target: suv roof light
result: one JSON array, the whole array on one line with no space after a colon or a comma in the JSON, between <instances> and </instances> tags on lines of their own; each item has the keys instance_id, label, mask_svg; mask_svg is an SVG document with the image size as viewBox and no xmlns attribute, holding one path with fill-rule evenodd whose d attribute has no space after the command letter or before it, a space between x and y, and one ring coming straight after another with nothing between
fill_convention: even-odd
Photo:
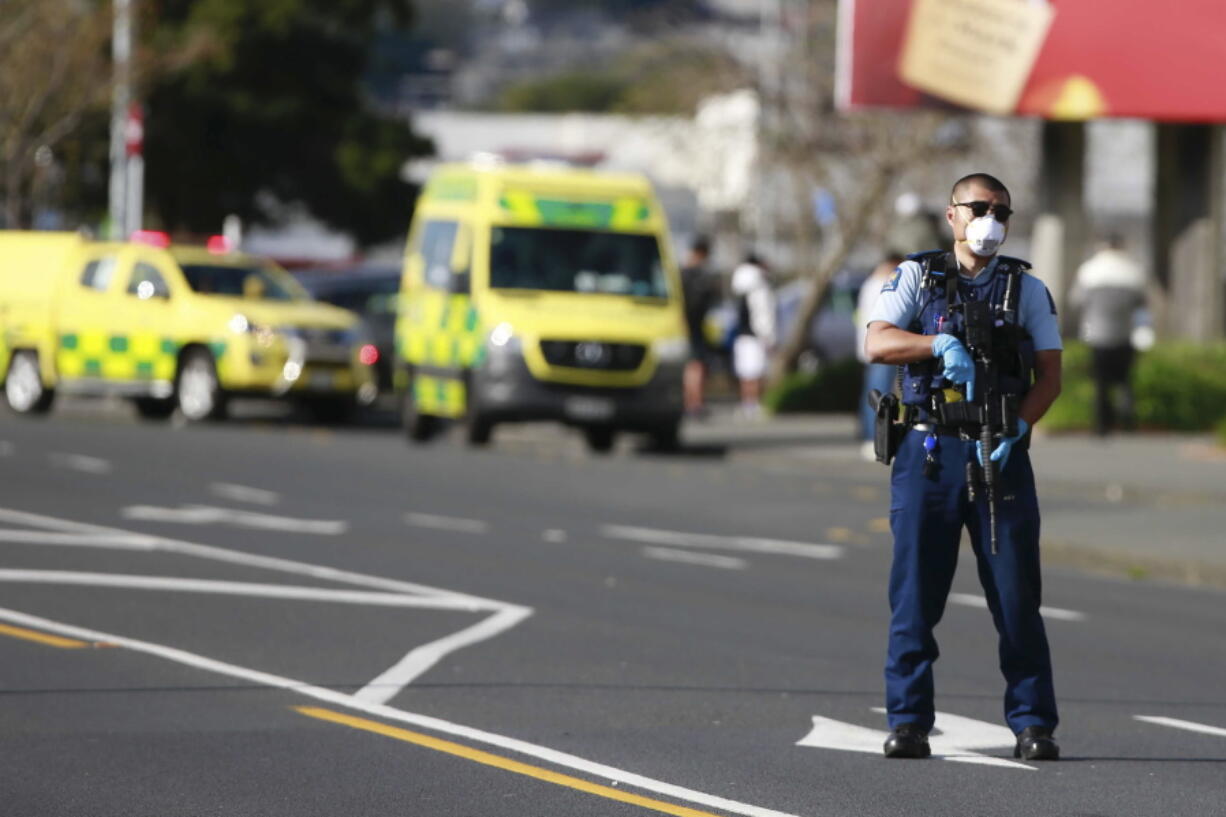
<instances>
[{"instance_id":1,"label":"suv roof light","mask_svg":"<svg viewBox=\"0 0 1226 817\"><path fill-rule=\"evenodd\" d=\"M144 244L163 249L169 247L170 243L170 237L167 232L151 230L136 230L131 234L130 239L132 242Z\"/></svg>"}]
</instances>

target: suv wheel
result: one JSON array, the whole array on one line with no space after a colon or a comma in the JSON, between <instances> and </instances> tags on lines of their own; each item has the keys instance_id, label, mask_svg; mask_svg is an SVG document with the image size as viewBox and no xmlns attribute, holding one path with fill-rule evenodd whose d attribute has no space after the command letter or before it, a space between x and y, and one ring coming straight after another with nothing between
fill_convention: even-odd
<instances>
[{"instance_id":1,"label":"suv wheel","mask_svg":"<svg viewBox=\"0 0 1226 817\"><path fill-rule=\"evenodd\" d=\"M184 418L191 422L199 422L221 418L225 411L225 400L219 382L213 357L207 350L197 348L186 352L182 361L176 383L176 401Z\"/></svg>"},{"instance_id":2,"label":"suv wheel","mask_svg":"<svg viewBox=\"0 0 1226 817\"><path fill-rule=\"evenodd\" d=\"M8 405L19 414L42 414L49 410L54 398L54 390L45 387L42 382L37 352L28 350L23 350L14 353L10 361L5 383L5 395Z\"/></svg>"}]
</instances>

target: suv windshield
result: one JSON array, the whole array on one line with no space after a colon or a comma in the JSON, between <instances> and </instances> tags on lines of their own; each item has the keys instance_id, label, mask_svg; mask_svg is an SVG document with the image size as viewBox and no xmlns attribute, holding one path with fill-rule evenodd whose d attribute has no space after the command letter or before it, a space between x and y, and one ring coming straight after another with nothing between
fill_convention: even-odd
<instances>
[{"instance_id":1,"label":"suv windshield","mask_svg":"<svg viewBox=\"0 0 1226 817\"><path fill-rule=\"evenodd\" d=\"M664 298L668 297L668 284L661 262L657 240L654 236L582 230L494 227L491 233L490 260L490 287L495 288L626 295L639 297Z\"/></svg>"},{"instance_id":2,"label":"suv windshield","mask_svg":"<svg viewBox=\"0 0 1226 817\"><path fill-rule=\"evenodd\" d=\"M310 297L290 277L276 269L259 266L241 266L198 264L183 264L181 268L191 289L197 293L279 301L301 300Z\"/></svg>"}]
</instances>

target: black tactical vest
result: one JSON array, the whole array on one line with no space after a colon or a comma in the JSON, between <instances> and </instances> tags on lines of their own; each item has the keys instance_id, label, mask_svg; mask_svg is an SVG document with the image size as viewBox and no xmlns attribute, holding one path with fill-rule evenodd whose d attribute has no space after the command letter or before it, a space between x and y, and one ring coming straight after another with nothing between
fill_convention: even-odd
<instances>
[{"instance_id":1,"label":"black tactical vest","mask_svg":"<svg viewBox=\"0 0 1226 817\"><path fill-rule=\"evenodd\" d=\"M1018 401L1029 390L1034 378L1035 353L1033 339L1020 325L1019 305L1023 273L1031 267L1028 262L1005 256L999 256L990 283L977 286L961 279L955 256L942 250L910 254L907 259L919 262L923 270L920 289L921 308L907 331L925 335L951 333L966 345L965 323L962 312L954 306L967 300L987 299L991 304L993 319L991 346L992 372L986 372L981 364L976 364L976 395L987 394L986 385L998 396L1013 395ZM938 357L902 366L902 402L919 410L917 421L939 420L937 406L941 401L962 399L943 376L943 363Z\"/></svg>"}]
</instances>

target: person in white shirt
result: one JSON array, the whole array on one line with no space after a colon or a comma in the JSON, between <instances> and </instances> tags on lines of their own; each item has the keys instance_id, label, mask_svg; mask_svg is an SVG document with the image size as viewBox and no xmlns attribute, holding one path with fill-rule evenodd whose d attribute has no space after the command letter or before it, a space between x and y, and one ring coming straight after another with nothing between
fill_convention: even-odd
<instances>
[{"instance_id":1,"label":"person in white shirt","mask_svg":"<svg viewBox=\"0 0 1226 817\"><path fill-rule=\"evenodd\" d=\"M740 385L741 408L746 415L755 416L759 413L763 381L766 375L770 354L776 344L776 308L775 297L767 278L765 264L756 255L750 254L743 263L733 271L730 288L737 307L737 331L733 346L733 368Z\"/></svg>"},{"instance_id":2,"label":"person in white shirt","mask_svg":"<svg viewBox=\"0 0 1226 817\"><path fill-rule=\"evenodd\" d=\"M1103 437L1117 425L1129 429L1134 423L1134 402L1131 384L1131 371L1135 358L1132 339L1137 313L1146 306L1146 281L1144 272L1123 249L1123 238L1118 235L1107 235L1094 255L1080 266L1070 296L1070 304L1080 312L1080 337L1092 350L1092 370L1096 388L1095 432ZM1116 388L1120 393L1118 411L1112 396Z\"/></svg>"}]
</instances>

